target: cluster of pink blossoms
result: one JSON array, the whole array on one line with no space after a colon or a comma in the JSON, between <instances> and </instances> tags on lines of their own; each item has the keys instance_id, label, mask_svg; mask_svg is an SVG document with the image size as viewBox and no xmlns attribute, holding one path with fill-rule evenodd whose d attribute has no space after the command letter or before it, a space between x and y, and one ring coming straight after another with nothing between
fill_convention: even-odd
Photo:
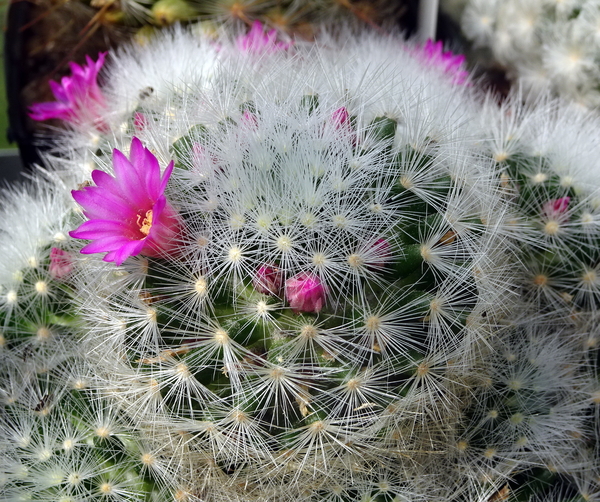
<instances>
[{"instance_id":1,"label":"cluster of pink blossoms","mask_svg":"<svg viewBox=\"0 0 600 502\"><path fill-rule=\"evenodd\" d=\"M81 249L81 254L106 253L103 260L120 265L131 256L163 257L176 252L184 226L178 214L169 204L164 193L175 163L169 163L162 175L158 160L135 136L132 141L130 159L117 149L113 151L114 177L100 170L92 171L92 179L96 185L71 192L83 209L83 214L89 219L69 234L74 238L92 241ZM87 56L87 67L71 63L72 76L50 84L57 101L32 105L30 117L37 120L61 119L74 124L81 124L92 119L92 123L101 130L106 127L102 115L105 110L105 99L96 81L107 54L102 52L95 63ZM266 264L257 269L253 282L255 289L263 294L284 295L293 311L318 313L326 303L327 289L319 277L313 273L301 272L283 282L283 273L276 265ZM255 21L250 31L237 39L237 48L243 52L263 53L289 49L291 42L278 42L276 29L265 31L261 22ZM57 280L68 276L73 270L72 258L62 250L53 247L51 254L51 273ZM330 125L342 132L355 135L348 110L342 106L332 114ZM143 114L135 113L134 126L138 132L145 128L147 119ZM251 128L257 127L257 118L249 112L244 112L243 123ZM390 252L388 243L379 238L375 246L384 255ZM195 144L194 155L202 158L203 148Z\"/></svg>"},{"instance_id":2,"label":"cluster of pink blossoms","mask_svg":"<svg viewBox=\"0 0 600 502\"><path fill-rule=\"evenodd\" d=\"M69 234L75 238L93 241L80 249L83 254L106 253L103 260L120 265L131 256L143 255L153 257L163 257L176 252L179 242L178 238L184 227L180 217L167 201L164 192L174 165L173 161L168 165L161 178L158 160L135 136L131 144L131 154L129 159L116 148L113 152L114 177L101 170L92 171L92 179L98 185L72 191L74 199L82 206L84 215L89 219ZM326 298L326 288L315 274L301 273L285 281L285 295L291 309L297 312L310 312L317 313L323 308ZM274 265L264 265L258 269L253 280L255 290L265 294L279 294L282 287L282 271ZM51 254L52 270L56 277L63 277L72 271L72 263L63 251L53 249Z\"/></svg>"}]
</instances>

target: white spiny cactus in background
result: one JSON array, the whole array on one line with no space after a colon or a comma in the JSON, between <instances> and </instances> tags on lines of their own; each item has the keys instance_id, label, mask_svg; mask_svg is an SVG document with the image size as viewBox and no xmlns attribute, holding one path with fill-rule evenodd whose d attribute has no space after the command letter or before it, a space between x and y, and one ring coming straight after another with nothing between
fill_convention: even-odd
<instances>
[{"instance_id":1,"label":"white spiny cactus in background","mask_svg":"<svg viewBox=\"0 0 600 502\"><path fill-rule=\"evenodd\" d=\"M598 63L600 59L600 5L597 1L511 0L466 0L458 9L453 0L442 0L442 7L447 4L448 11L458 19L465 35L475 46L489 49L496 60L507 69L509 78L516 84L535 95L551 90L562 97L573 101L584 107L596 109L600 104Z\"/></svg>"},{"instance_id":2,"label":"white spiny cactus in background","mask_svg":"<svg viewBox=\"0 0 600 502\"><path fill-rule=\"evenodd\" d=\"M585 139L595 119L549 100L524 108L516 97L500 106L478 98L455 57L434 43L421 46L371 34L324 35L314 44L280 42L270 33L208 41L178 29L158 42L111 55L98 102L105 111L88 121L77 121L46 160L65 187L41 189L27 224L43 229L33 244L19 245L18 221L7 226L5 247L40 258L35 263L20 259L2 276L4 348L0 354L1 440L7 452L0 465L0 493L6 499L232 501L488 501L517 493L523 499L538 477L552 481L560 471L581 492L593 493L596 473L582 459L597 459L598 384L597 187L595 144ZM62 104L70 114L86 102L73 89L90 83L74 78ZM80 210L64 197L69 185ZM25 200L24 191L5 200ZM51 239L64 234L60 247Z\"/></svg>"}]
</instances>

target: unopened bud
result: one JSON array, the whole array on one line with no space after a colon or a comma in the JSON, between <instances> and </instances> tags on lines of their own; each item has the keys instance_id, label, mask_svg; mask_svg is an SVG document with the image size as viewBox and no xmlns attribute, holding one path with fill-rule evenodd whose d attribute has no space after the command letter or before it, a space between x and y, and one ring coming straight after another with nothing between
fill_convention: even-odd
<instances>
[{"instance_id":1,"label":"unopened bud","mask_svg":"<svg viewBox=\"0 0 600 502\"><path fill-rule=\"evenodd\" d=\"M569 205L571 197L561 197L563 198L553 199L548 201L543 204L542 209L543 212L548 218L565 220Z\"/></svg>"},{"instance_id":2,"label":"unopened bud","mask_svg":"<svg viewBox=\"0 0 600 502\"><path fill-rule=\"evenodd\" d=\"M135 112L134 115L133 122L134 128L136 133L138 133L145 130L148 125L148 119L146 115L142 113L138 112Z\"/></svg>"},{"instance_id":3,"label":"unopened bud","mask_svg":"<svg viewBox=\"0 0 600 502\"><path fill-rule=\"evenodd\" d=\"M387 265L390 261L392 257L392 252L390 243L386 239L380 238L373 243L371 248L368 253L368 256L366 261L367 265L375 267L383 267Z\"/></svg>"},{"instance_id":4,"label":"unopened bud","mask_svg":"<svg viewBox=\"0 0 600 502\"><path fill-rule=\"evenodd\" d=\"M313 274L303 272L287 280L285 284L285 293L291 309L295 312L317 313L324 307L325 299L326 289L319 277Z\"/></svg>"},{"instance_id":5,"label":"unopened bud","mask_svg":"<svg viewBox=\"0 0 600 502\"><path fill-rule=\"evenodd\" d=\"M282 285L282 275L280 269L273 265L264 264L260 266L257 270L253 279L253 286L259 293L274 295L278 294Z\"/></svg>"},{"instance_id":6,"label":"unopened bud","mask_svg":"<svg viewBox=\"0 0 600 502\"><path fill-rule=\"evenodd\" d=\"M53 246L50 251L50 259L49 272L51 277L57 280L65 279L73 271L74 265L72 256L67 252Z\"/></svg>"},{"instance_id":7,"label":"unopened bud","mask_svg":"<svg viewBox=\"0 0 600 502\"><path fill-rule=\"evenodd\" d=\"M250 129L254 130L258 128L258 120L255 114L247 110L244 110L244 111L241 118L241 122Z\"/></svg>"}]
</instances>

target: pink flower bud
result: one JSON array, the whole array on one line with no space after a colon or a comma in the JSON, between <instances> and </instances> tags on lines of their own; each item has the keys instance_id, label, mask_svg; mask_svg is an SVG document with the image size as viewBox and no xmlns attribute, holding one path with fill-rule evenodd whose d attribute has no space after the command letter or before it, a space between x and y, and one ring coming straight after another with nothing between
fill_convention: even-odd
<instances>
[{"instance_id":1,"label":"pink flower bud","mask_svg":"<svg viewBox=\"0 0 600 502\"><path fill-rule=\"evenodd\" d=\"M350 125L350 116L346 107L341 107L334 111L331 117L331 121L335 128L339 129L348 125Z\"/></svg>"},{"instance_id":2,"label":"pink flower bud","mask_svg":"<svg viewBox=\"0 0 600 502\"><path fill-rule=\"evenodd\" d=\"M350 115L346 107L340 107L332 113L329 123L329 127L333 126L333 128L338 135L347 135L351 139L353 146L356 146L357 140L357 136L355 131L352 126Z\"/></svg>"},{"instance_id":3,"label":"pink flower bud","mask_svg":"<svg viewBox=\"0 0 600 502\"><path fill-rule=\"evenodd\" d=\"M311 312L318 313L324 305L325 301L326 288L318 277L313 274L302 272L287 280L285 284L285 293L291 309L295 312Z\"/></svg>"},{"instance_id":4,"label":"pink flower bud","mask_svg":"<svg viewBox=\"0 0 600 502\"><path fill-rule=\"evenodd\" d=\"M244 110L244 111L241 118L241 122L250 129L256 130L258 127L258 120L255 114L246 110Z\"/></svg>"},{"instance_id":5,"label":"pink flower bud","mask_svg":"<svg viewBox=\"0 0 600 502\"><path fill-rule=\"evenodd\" d=\"M547 218L553 219L557 219L565 222L568 218L567 211L568 213L568 207L571 199L569 196L550 200L544 203L542 207L542 211Z\"/></svg>"},{"instance_id":6,"label":"pink flower bud","mask_svg":"<svg viewBox=\"0 0 600 502\"><path fill-rule=\"evenodd\" d=\"M134 113L133 123L136 133L145 130L148 125L148 119L146 115L142 113L138 112Z\"/></svg>"},{"instance_id":7,"label":"pink flower bud","mask_svg":"<svg viewBox=\"0 0 600 502\"><path fill-rule=\"evenodd\" d=\"M197 174L203 177L211 176L217 169L217 159L207 151L205 147L198 143L194 143L192 147L192 170Z\"/></svg>"},{"instance_id":8,"label":"pink flower bud","mask_svg":"<svg viewBox=\"0 0 600 502\"><path fill-rule=\"evenodd\" d=\"M280 269L273 265L264 264L260 266L257 270L253 279L253 286L259 293L275 295L280 291L282 284L282 275Z\"/></svg>"},{"instance_id":9,"label":"pink flower bud","mask_svg":"<svg viewBox=\"0 0 600 502\"><path fill-rule=\"evenodd\" d=\"M57 280L65 279L73 270L74 266L72 257L69 253L58 248L53 247L50 251L50 259L49 272L51 277Z\"/></svg>"},{"instance_id":10,"label":"pink flower bud","mask_svg":"<svg viewBox=\"0 0 600 502\"><path fill-rule=\"evenodd\" d=\"M367 265L375 267L383 267L387 265L390 261L392 257L392 252L390 243L386 239L380 238L375 241L371 247L368 252L367 259Z\"/></svg>"}]
</instances>

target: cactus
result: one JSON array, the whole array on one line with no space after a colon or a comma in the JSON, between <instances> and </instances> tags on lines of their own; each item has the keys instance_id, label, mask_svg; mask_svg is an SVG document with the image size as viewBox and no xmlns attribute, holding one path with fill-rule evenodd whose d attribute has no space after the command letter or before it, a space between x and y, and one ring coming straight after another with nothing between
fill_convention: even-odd
<instances>
[{"instance_id":1,"label":"cactus","mask_svg":"<svg viewBox=\"0 0 600 502\"><path fill-rule=\"evenodd\" d=\"M3 500L54 500L63 502L81 500L147 500L151 492L160 492L160 486L152 478L152 464L145 455L152 454L128 421L110 410L90 387L93 376L80 354L77 317L72 300L73 287L71 280L75 264L72 255L64 250L68 229L72 224L74 208L62 186L54 180L44 178L40 172L35 181L5 192L3 196L2 219L2 248L6 259L2 264L2 304L0 311L2 330L0 341L0 443L2 450L0 473L0 491ZM23 214L23 203L28 210Z\"/></svg>"},{"instance_id":2,"label":"cactus","mask_svg":"<svg viewBox=\"0 0 600 502\"><path fill-rule=\"evenodd\" d=\"M441 7L459 22L464 35L473 45L473 55L483 66L501 66L505 70L509 80L519 87L536 96L550 91L565 99L570 100L590 109L596 109L599 103L597 62L600 56L600 31L598 22L600 11L597 2L559 2L536 0L524 2L519 0L500 1L494 0L442 0Z\"/></svg>"},{"instance_id":3,"label":"cactus","mask_svg":"<svg viewBox=\"0 0 600 502\"><path fill-rule=\"evenodd\" d=\"M214 40L178 29L142 48L125 49L110 57L102 88L102 128L97 121L74 120L48 164L79 205L49 212L69 237L57 252L37 237L34 249L45 249L47 268L65 298L63 310L74 317L68 350L52 374L61 396L42 430L55 428L59 418L81 428L98 469L126 486L120 493L85 495L128 500L250 501L528 500L566 491L564 483L594 488L598 411L597 349L584 343L595 336L595 296L538 294L526 274L555 255L565 262L575 253L593 259L595 236L576 249L569 225L593 199L593 191L563 185L557 159L549 145L560 147L553 134L578 129L548 103L530 111L509 101L500 109L479 100L458 59L430 43L424 47L372 34L325 35L314 45L279 40L266 31ZM3 495L17 488L51 498L57 488L14 480L9 467ZM108 445L85 416L105 416L111 423ZM86 375L86 391L72 391L66 374ZM19 381L9 363L2 365L3 389ZM5 325L18 322L29 309L14 313L4 305ZM541 187L529 173L533 166L547 165ZM9 456L17 462L31 458L29 451L12 448ZM5 431L20 419L10 412ZM542 126L549 117L556 130Z\"/></svg>"}]
</instances>

